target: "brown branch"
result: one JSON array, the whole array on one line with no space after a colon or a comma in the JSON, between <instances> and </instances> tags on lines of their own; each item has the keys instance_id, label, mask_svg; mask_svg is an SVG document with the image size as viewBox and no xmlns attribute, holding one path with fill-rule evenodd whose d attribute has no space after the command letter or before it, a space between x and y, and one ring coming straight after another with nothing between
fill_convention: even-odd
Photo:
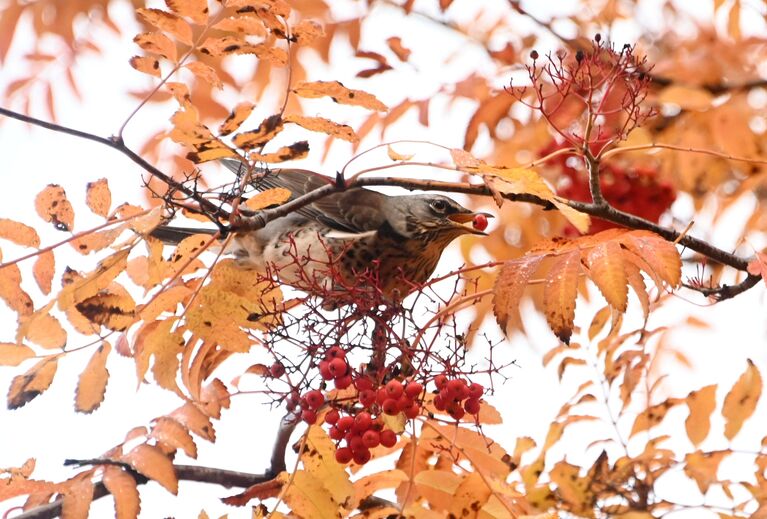
<instances>
[{"instance_id":1,"label":"brown branch","mask_svg":"<svg viewBox=\"0 0 767 519\"><path fill-rule=\"evenodd\" d=\"M201 197L193 190L178 182L150 164L140 156L127 147L121 139L117 137L107 138L42 120L0 107L0 114L8 117L35 125L49 130L81 138L102 144L114 149L125 155L153 176L164 182L171 188L185 194L196 201L204 209L214 216L227 219L230 214L206 199Z\"/></svg>"}]
</instances>

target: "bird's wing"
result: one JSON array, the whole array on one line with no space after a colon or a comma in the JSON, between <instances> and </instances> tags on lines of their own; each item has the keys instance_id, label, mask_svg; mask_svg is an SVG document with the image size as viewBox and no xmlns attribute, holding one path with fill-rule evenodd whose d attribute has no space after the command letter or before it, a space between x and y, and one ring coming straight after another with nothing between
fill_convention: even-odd
<instances>
[{"instance_id":1,"label":"bird's wing","mask_svg":"<svg viewBox=\"0 0 767 519\"><path fill-rule=\"evenodd\" d=\"M376 230L385 223L385 217L381 211L386 195L363 188L355 188L338 193L334 193L301 208L297 212L305 217L319 221L336 230L354 233ZM329 178L307 170L293 169L276 169L269 172L255 182L255 187L260 190L280 187L291 190L292 199L324 186L331 182ZM239 161L223 160L224 164L235 173L239 173L241 165Z\"/></svg>"}]
</instances>

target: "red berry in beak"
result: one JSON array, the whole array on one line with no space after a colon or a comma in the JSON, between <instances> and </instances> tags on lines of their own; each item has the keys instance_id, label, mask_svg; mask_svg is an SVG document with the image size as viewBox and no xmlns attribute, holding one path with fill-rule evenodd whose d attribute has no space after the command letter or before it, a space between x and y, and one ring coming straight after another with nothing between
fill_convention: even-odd
<instances>
[{"instance_id":1,"label":"red berry in beak","mask_svg":"<svg viewBox=\"0 0 767 519\"><path fill-rule=\"evenodd\" d=\"M488 225L488 220L486 215L482 214L476 214L473 219L472 224L474 228L480 231L484 231Z\"/></svg>"}]
</instances>

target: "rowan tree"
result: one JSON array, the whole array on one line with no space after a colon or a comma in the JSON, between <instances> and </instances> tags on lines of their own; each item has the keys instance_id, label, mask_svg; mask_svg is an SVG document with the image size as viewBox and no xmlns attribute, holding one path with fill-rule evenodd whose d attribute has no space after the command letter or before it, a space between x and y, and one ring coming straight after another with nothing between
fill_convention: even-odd
<instances>
[{"instance_id":1,"label":"rowan tree","mask_svg":"<svg viewBox=\"0 0 767 519\"><path fill-rule=\"evenodd\" d=\"M4 314L0 367L8 397L2 428L32 439L62 424L38 411L45 400L75 394L71 420L81 413L93 417L78 435L110 447L67 462L69 472L49 470L61 461L45 442L2 441L3 457L29 459L3 468L0 496L5 517L83 517L111 513L126 518L161 514L152 496L179 493L184 516L281 517L656 517L669 515L767 518L767 430L761 419L764 313L767 147L764 3L714 0L685 7L673 2L583 1L569 7L521 2L432 1L168 0L164 3L8 0L0 10L2 161L16 166L5 171L0 220L0 293ZM346 279L327 264L333 287L308 276L298 289L281 285L275 273L244 269L223 251L235 235L263 227L331 194L358 187L445 192L496 216L495 221L474 220L489 236L467 236L445 256L437 273L400 302L381 291L375 261ZM258 181L272 169L289 167L325 172L327 184L299 197L284 189L257 190ZM170 221L214 229L170 247L152 236L153 229ZM122 398L132 424L119 436L103 438L110 398ZM135 383L163 391L156 399L113 382L135 370ZM238 443L216 439L226 424L246 433ZM34 141L37 156L18 157L21 139ZM20 431L18 422L37 413L40 426ZM220 167L221 158L241 161L239 174ZM47 142L65 143L64 151L46 157ZM90 130L98 119L114 124L105 134ZM282 416L274 435L258 424ZM228 454L241 460L236 470L222 462ZM57 447L68 453L68 436Z\"/></svg>"}]
</instances>

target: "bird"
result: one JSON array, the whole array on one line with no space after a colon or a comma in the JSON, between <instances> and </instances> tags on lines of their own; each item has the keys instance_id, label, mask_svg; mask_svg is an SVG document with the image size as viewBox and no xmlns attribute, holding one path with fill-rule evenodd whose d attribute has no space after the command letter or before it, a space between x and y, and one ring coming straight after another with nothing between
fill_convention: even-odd
<instances>
[{"instance_id":1,"label":"bird","mask_svg":"<svg viewBox=\"0 0 767 519\"><path fill-rule=\"evenodd\" d=\"M486 235L483 231L470 225L478 215L493 217L490 213L475 212L440 194L390 195L359 187L333 193L305 206L286 216L270 221L262 229L235 233L226 252L232 253L240 266L270 273L284 284L328 298L330 294L343 298L343 291L365 285L390 301L400 301L428 281L447 245L463 234ZM299 169L274 169L260 173L254 183L257 190L284 188L289 190L293 199L333 182L330 178L311 171ZM178 243L184 238L197 233L214 233L213 229L196 229L163 225L153 230L152 235L168 243ZM226 159L220 162L240 177L247 167L239 161ZM339 306L334 303L327 308Z\"/></svg>"}]
</instances>

